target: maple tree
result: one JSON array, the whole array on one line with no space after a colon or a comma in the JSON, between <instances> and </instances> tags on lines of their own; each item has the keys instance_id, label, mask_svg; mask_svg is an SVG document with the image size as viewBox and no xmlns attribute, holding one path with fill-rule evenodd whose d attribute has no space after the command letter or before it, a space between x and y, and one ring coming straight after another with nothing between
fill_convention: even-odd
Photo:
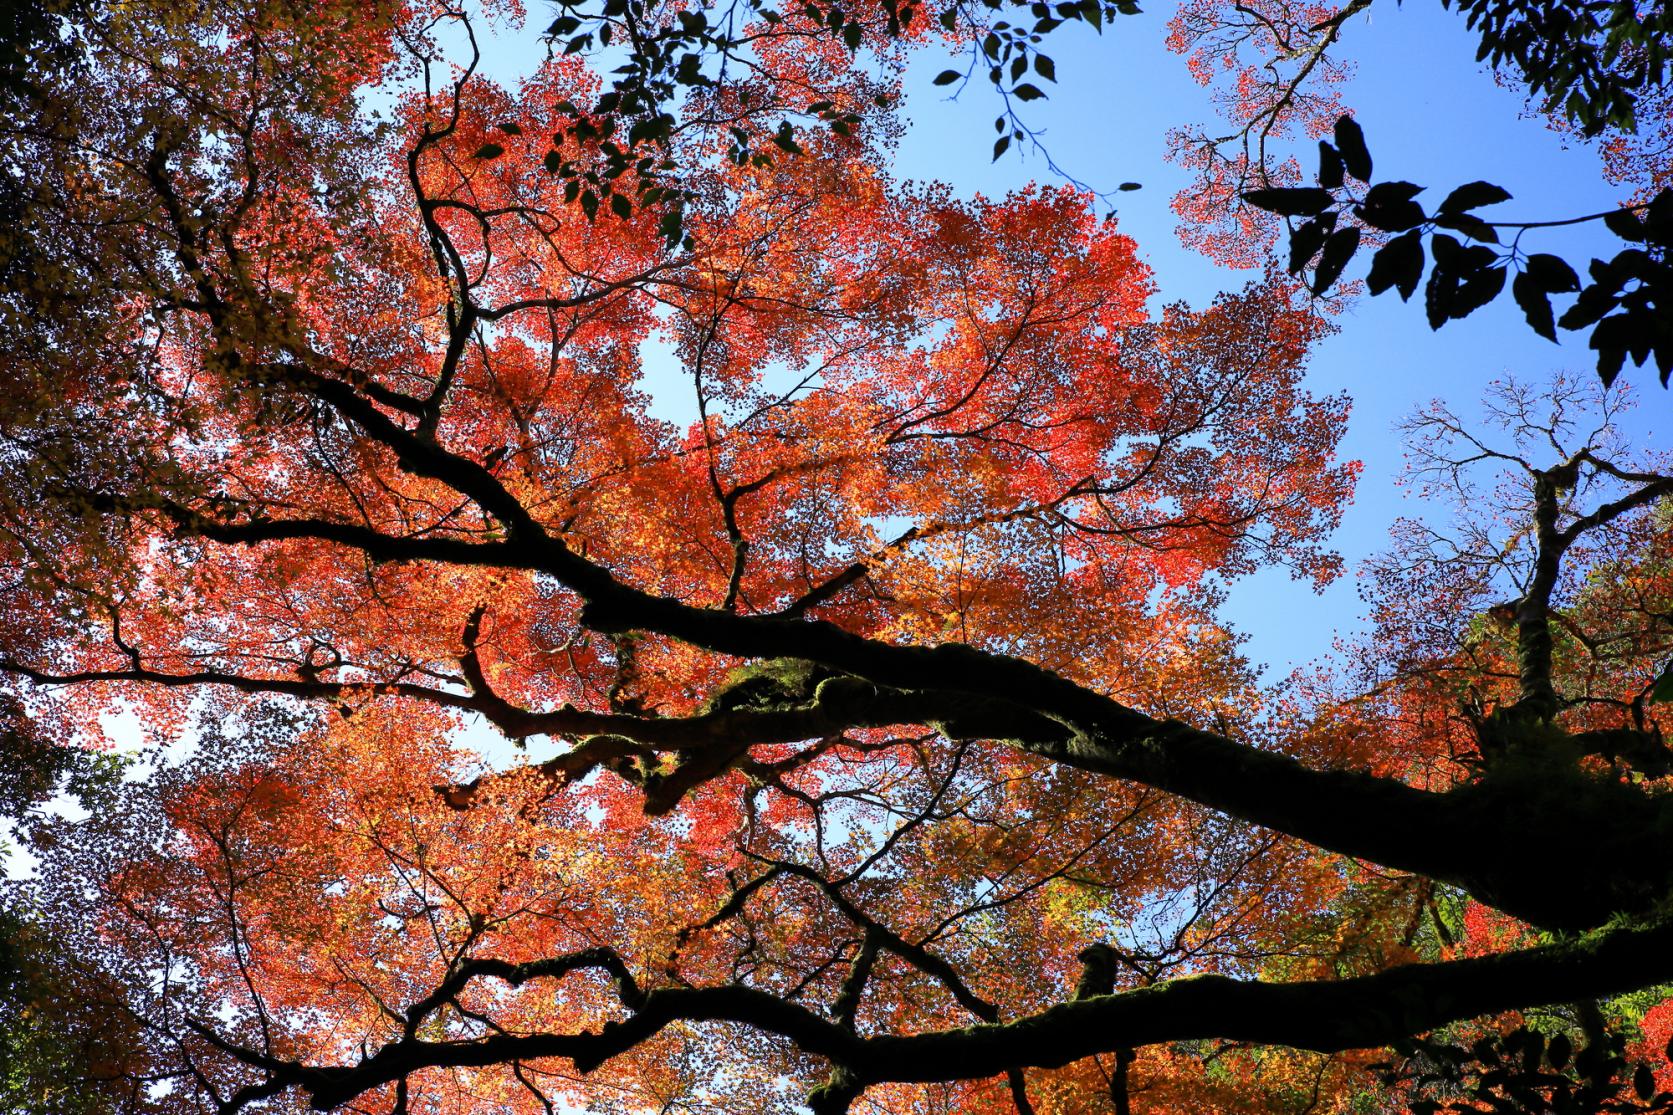
<instances>
[{"instance_id":1,"label":"maple tree","mask_svg":"<svg viewBox=\"0 0 1673 1115\"><path fill-rule=\"evenodd\" d=\"M1415 420L1420 465L1478 515L1448 539L1411 524L1377 573L1376 633L1351 670L1263 688L1215 613L1225 578L1273 564L1323 583L1340 565L1327 546L1358 469L1334 456L1348 404L1300 386L1309 348L1332 326L1277 268L1203 308L1145 309L1154 287L1133 243L1076 188L1038 186L998 201L894 182L884 170L898 71L854 64L860 44L898 51L989 17L753 8L749 30L719 43L705 15L628 7L554 33L620 36L704 80L606 88L577 48L510 89L481 73L474 28L517 9L244 1L84 9L8 32L27 65L3 86L21 122L0 132L6 154L0 493L1 654L26 833L42 867L18 893L5 1037L25 1053L6 1083L42 1110L718 1110L1239 1110L1531 1100L1663 1109L1673 870L1655 672L1673 649L1666 460L1619 443L1601 388L1504 389L1486 434L1445 408ZM28 810L59 778L37 744L96 741L117 715L159 746L129 779L84 777L85 818L50 820ZM689 422L656 418L656 398L676 388L693 403ZM1499 500L1481 498L1473 468L1509 469ZM1025 35L1008 48L1045 74ZM713 77L716 50L743 76Z\"/></svg>"}]
</instances>

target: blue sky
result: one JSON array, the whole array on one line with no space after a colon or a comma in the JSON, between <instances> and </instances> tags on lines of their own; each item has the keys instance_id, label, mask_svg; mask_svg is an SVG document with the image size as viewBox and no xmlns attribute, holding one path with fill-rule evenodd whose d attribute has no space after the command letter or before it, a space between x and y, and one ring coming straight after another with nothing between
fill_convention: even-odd
<instances>
[{"instance_id":1,"label":"blue sky","mask_svg":"<svg viewBox=\"0 0 1673 1115\"><path fill-rule=\"evenodd\" d=\"M1366 464L1357 496L1333 542L1348 561L1348 574L1321 595L1275 569L1233 583L1225 618L1249 636L1248 651L1273 677L1328 652L1335 633L1359 630L1362 611L1352 575L1359 562L1385 546L1389 524L1399 515L1445 515L1445 508L1424 508L1395 485L1403 458L1393 424L1433 398L1447 399L1461 414L1471 414L1489 381L1509 374L1537 381L1560 369L1591 376L1592 360L1580 333L1555 346L1529 331L1509 296L1432 334L1418 298L1405 305L1392 293L1361 300L1339 318L1340 332L1318 346L1307 383L1317 393L1348 391L1355 407L1342 452ZM1524 118L1524 100L1474 61L1476 38L1434 0L1384 1L1346 25L1339 56L1356 60L1356 74L1341 93L1367 133L1378 176L1425 184L1436 201L1453 187L1480 178L1505 186L1514 199L1489 212L1499 220L1540 220L1600 211L1617 203L1622 190L1605 182L1594 150L1564 140L1538 119ZM1240 287L1250 273L1223 269L1179 244L1169 202L1188 176L1163 160L1168 128L1214 119L1208 96L1163 43L1172 6L1159 7L1116 21L1099 37L1082 28L1063 28L1050 46L1060 81L1028 119L1044 129L1053 157L1065 170L1099 190L1136 180L1144 189L1116 195L1120 224L1156 272L1160 300L1203 304L1218 291ZM1041 158L989 160L995 99L974 83L955 103L930 81L947 60L925 56L914 64L908 81L907 113L913 124L894 167L900 177L949 180L960 192L1002 193L1051 174ZM1561 254L1576 264L1617 249L1594 226L1528 235L1524 248ZM1641 402L1631 423L1646 436L1669 403L1650 369L1626 370ZM1348 276L1362 275L1365 261L1356 259Z\"/></svg>"}]
</instances>

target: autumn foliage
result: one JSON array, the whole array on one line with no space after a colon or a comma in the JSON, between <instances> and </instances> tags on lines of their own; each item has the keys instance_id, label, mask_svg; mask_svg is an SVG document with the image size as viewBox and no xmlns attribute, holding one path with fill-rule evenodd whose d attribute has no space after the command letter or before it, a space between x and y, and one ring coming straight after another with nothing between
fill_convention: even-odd
<instances>
[{"instance_id":1,"label":"autumn foliage","mask_svg":"<svg viewBox=\"0 0 1673 1115\"><path fill-rule=\"evenodd\" d=\"M78 57L22 94L32 115L3 142L39 172L12 191L0 364L0 664L19 697L10 719L66 747L145 741L137 770L90 793L86 817L30 822L38 875L16 888L53 947L29 1009L73 1054L98 1111L1263 1111L1404 1103L1417 1093L1367 1067L1396 1040L1456 1023L1498 1033L1560 972L1566 1002L1665 982L1666 848L1629 863L1630 839L1667 833L1652 674L1670 646L1665 463L1554 424L1549 473L1508 451L1505 509L1445 559L1415 530L1378 571L1377 636L1335 668L1264 687L1215 613L1227 579L1275 564L1322 585L1341 571L1327 544L1359 469L1336 455L1349 404L1301 386L1310 347L1333 327L1276 268L1206 306L1163 305L1134 243L1078 189L1040 185L998 200L890 179L895 70L867 66L799 9L763 19L748 78L693 91L652 160L627 160L586 55L555 54L517 86L481 73L466 20L439 6L245 2L73 12ZM1509 835L1535 781L1554 799L1552 889ZM1437 412L1416 431L1433 473L1456 480L1471 462L1464 422ZM1228 63L1206 7L1175 22L1203 73ZM783 104L805 94L840 123L773 144ZM1609 1021L1647 1042L1668 1029L1653 997ZM1536 437L1538 397L1502 409L1509 442ZM1528 568L1521 612L1496 612L1492 593ZM474 25L513 34L518 11L493 8ZM1249 173L1249 152L1204 173ZM1331 11L1278 12L1310 28Z\"/></svg>"}]
</instances>

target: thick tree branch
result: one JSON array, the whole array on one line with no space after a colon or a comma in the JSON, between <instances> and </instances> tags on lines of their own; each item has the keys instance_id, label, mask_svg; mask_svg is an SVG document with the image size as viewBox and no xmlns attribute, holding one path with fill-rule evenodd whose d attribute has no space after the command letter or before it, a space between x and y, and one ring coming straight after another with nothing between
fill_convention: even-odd
<instances>
[{"instance_id":1,"label":"thick tree branch","mask_svg":"<svg viewBox=\"0 0 1673 1115\"><path fill-rule=\"evenodd\" d=\"M434 1042L405 1037L352 1066L309 1067L239 1050L242 1059L307 1092L315 1109L330 1110L424 1068L485 1066L546 1057L568 1058L585 1073L649 1039L674 1022L730 1022L775 1034L843 1068L860 1085L891 1081L919 1082L982 1078L1028 1067L1055 1068L1097 1054L1173 1041L1220 1039L1328 1052L1381 1046L1456 1021L1518 1008L1611 995L1673 977L1673 928L1660 923L1595 932L1574 942L1487 957L1398 967L1365 978L1280 984L1198 976L1062 1004L1018 1021L911 1035L858 1036L844 1024L761 991L741 986L657 989L643 995L627 1018L578 1034L496 1035L474 1041ZM545 975L536 966L479 961L482 975ZM437 1005L464 983L457 977L413 1008Z\"/></svg>"},{"instance_id":2,"label":"thick tree branch","mask_svg":"<svg viewBox=\"0 0 1673 1115\"><path fill-rule=\"evenodd\" d=\"M826 684L813 706L754 713L744 722L705 718L682 722L634 721L621 735L649 745L691 743L694 732L719 748L737 748L742 740L814 739L858 726L929 722L951 737L1005 739L1052 760L1160 789L1335 852L1461 886L1483 901L1541 925L1580 928L1598 925L1619 911L1643 912L1673 887L1673 839L1644 839L1673 827L1673 812L1663 802L1626 789L1588 786L1576 772L1552 768L1534 782L1433 793L1367 774L1320 770L1176 721L1159 721L1025 660L954 644L926 647L894 645L847 631L833 623L701 608L632 587L547 532L487 469L399 426L341 382L301 373L308 386L398 455L404 467L448 484L505 524L510 538L504 543L461 544L438 540L437 560L447 561L446 546L461 545L474 564L495 554L506 567L542 570L582 597L582 623L606 634L653 631L706 650L749 659L800 658L853 678ZM202 524L201 532L233 542L308 536L311 524L293 522L232 527ZM317 536L355 546L355 538L401 556L414 556L410 543L394 544L377 532L326 524ZM1529 830L1541 833L1535 845L1542 860L1530 855Z\"/></svg>"},{"instance_id":3,"label":"thick tree branch","mask_svg":"<svg viewBox=\"0 0 1673 1115\"><path fill-rule=\"evenodd\" d=\"M669 720L564 711L532 715L514 734L616 734L653 747L736 747L743 743L816 739L853 727L927 723L953 738L1007 739L1042 757L1166 791L1335 852L1461 886L1483 901L1541 925L1581 928L1596 925L1620 910L1642 911L1673 885L1673 842L1644 839L1673 825L1673 812L1661 801L1624 788L1591 792L1576 772L1551 770L1552 779L1517 787L1533 798L1480 786L1439 794L1360 773L1311 769L1289 757L1255 748L1176 721L1157 720L1026 661L957 644L928 647L895 645L857 635L831 623L703 609L635 589L537 528L538 533L498 544L462 544L472 562L496 553L506 567L543 569L583 597L582 623L608 634L650 630L714 652L752 659L801 658L853 677L828 681L810 706ZM314 526L295 522L215 529L228 541L307 536ZM326 527L319 536L348 544L360 528ZM1529 853L1528 831L1538 831L1539 868ZM367 530L364 541L383 548L389 537ZM464 461L497 489L499 483L473 463ZM433 446L420 448L452 461L453 455ZM383 551L413 552L404 541ZM1615 871L1599 871L1599 862L1620 865Z\"/></svg>"}]
</instances>

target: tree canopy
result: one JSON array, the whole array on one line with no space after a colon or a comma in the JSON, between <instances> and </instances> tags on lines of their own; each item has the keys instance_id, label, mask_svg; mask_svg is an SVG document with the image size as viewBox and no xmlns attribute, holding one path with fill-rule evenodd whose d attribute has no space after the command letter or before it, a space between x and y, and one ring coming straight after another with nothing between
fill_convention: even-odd
<instances>
[{"instance_id":1,"label":"tree canopy","mask_svg":"<svg viewBox=\"0 0 1673 1115\"><path fill-rule=\"evenodd\" d=\"M0 28L0 320L1 806L39 866L8 885L0 932L0 1097L27 1110L473 1112L1661 1111L1673 1106L1673 756L1661 734L1673 688L1673 461L1624 435L1625 368L1673 354L1662 297L1669 248L1661 9L1465 6L1489 57L1542 97L1557 126L1604 137L1628 194L1607 221L1632 247L1580 280L1556 255L1496 244L1487 182L1459 187L1431 214L1371 171L1370 142L1329 88L1340 29L1367 5L1185 4L1172 43L1209 82L1233 81L1231 137L1175 136L1174 154L1201 178L1176 204L1189 240L1252 277L1207 305L1165 304L1138 247L1079 185L1053 180L996 200L891 178L902 69L912 52L949 51L1001 105L994 156L1040 141L1025 112L1056 73L1045 47L1060 24L1119 21L1131 3L903 5L569 3L528 29L516 4L253 0L95 5L60 0ZM1373 630L1330 662L1269 684L1218 614L1228 579L1275 565L1320 585L1344 573L1330 543L1360 468L1338 453L1350 401L1303 382L1359 244L1377 248L1367 286L1415 293L1426 236L1434 326L1511 290L1536 330L1554 332L1550 296L1577 292L1600 370L1434 404L1408 421L1413 480L1458 505L1452 523L1404 522L1363 577ZM484 71L481 33L534 35L544 25L549 57L517 85ZM1320 136L1318 186L1304 186L1280 139ZM689 421L654 416L656 377L682 383ZM87 759L111 733L139 738L127 761Z\"/></svg>"}]
</instances>

